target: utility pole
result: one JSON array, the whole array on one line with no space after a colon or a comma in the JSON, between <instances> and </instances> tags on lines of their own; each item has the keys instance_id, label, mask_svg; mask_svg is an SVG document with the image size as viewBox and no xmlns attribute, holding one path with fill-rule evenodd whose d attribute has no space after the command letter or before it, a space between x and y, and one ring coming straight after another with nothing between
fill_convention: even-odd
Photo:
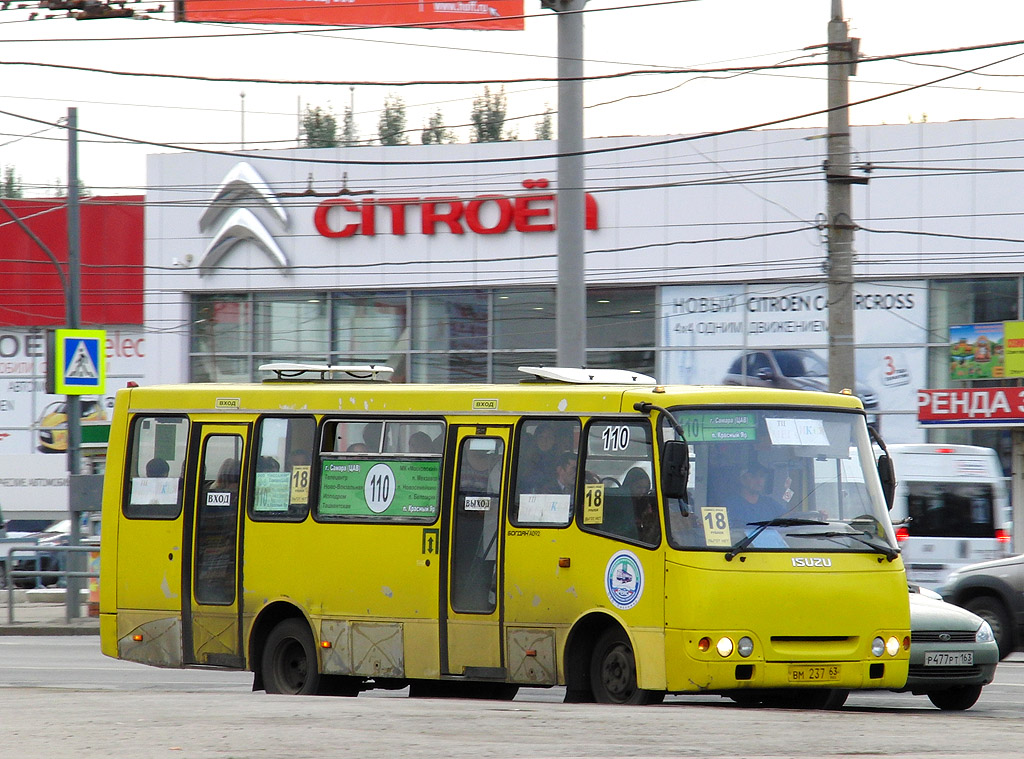
<instances>
[{"instance_id":1,"label":"utility pole","mask_svg":"<svg viewBox=\"0 0 1024 759\"><path fill-rule=\"evenodd\" d=\"M583 85L583 10L586 0L541 0L541 5L558 13L558 62L557 207L557 252L556 331L557 364L564 367L583 367L586 362L586 295L584 247L585 201L584 190Z\"/></svg>"},{"instance_id":2,"label":"utility pole","mask_svg":"<svg viewBox=\"0 0 1024 759\"><path fill-rule=\"evenodd\" d=\"M68 238L68 284L66 308L66 322L69 329L81 328L80 279L80 224L77 131L77 108L69 107L67 116L68 146L67 232ZM81 400L79 395L67 395L66 399L67 435L67 465L69 476L69 490L70 544L77 547L80 543L80 533L79 514L74 507L74 491L77 485L77 476L81 474L80 450L81 446ZM68 619L79 617L81 578L68 576L66 583L66 615ZM69 553L66 567L77 571L84 569L77 553Z\"/></svg>"},{"instance_id":3,"label":"utility pole","mask_svg":"<svg viewBox=\"0 0 1024 759\"><path fill-rule=\"evenodd\" d=\"M867 179L851 177L851 149L848 106L849 98L848 79L855 69L860 40L849 38L847 25L843 17L841 0L832 0L827 45L828 79L828 155L826 164L828 252L826 271L828 290L828 348L829 390L833 392L855 387L854 325L853 318L853 246L854 230L851 201L851 183L864 183Z\"/></svg>"}]
</instances>

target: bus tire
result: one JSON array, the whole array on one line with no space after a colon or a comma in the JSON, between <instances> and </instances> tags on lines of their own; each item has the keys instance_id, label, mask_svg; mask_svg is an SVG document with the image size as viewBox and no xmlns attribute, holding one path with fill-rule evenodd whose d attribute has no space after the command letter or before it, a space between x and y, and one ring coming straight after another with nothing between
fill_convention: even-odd
<instances>
[{"instance_id":1,"label":"bus tire","mask_svg":"<svg viewBox=\"0 0 1024 759\"><path fill-rule=\"evenodd\" d=\"M968 709L976 703L982 692L982 685L969 685L938 691L931 692L927 694L930 701L939 709L950 711L960 711Z\"/></svg>"},{"instance_id":2,"label":"bus tire","mask_svg":"<svg viewBox=\"0 0 1024 759\"><path fill-rule=\"evenodd\" d=\"M664 699L664 692L640 689L637 685L635 656L627 635L620 627L611 627L600 636L594 649L591 661L591 685L594 697L598 703L639 705L659 703Z\"/></svg>"},{"instance_id":3,"label":"bus tire","mask_svg":"<svg viewBox=\"0 0 1024 759\"><path fill-rule=\"evenodd\" d=\"M270 632L261 658L261 674L266 692L275 694L306 695L318 693L321 679L318 668L317 652L307 624L303 619L291 618L278 623Z\"/></svg>"},{"instance_id":4,"label":"bus tire","mask_svg":"<svg viewBox=\"0 0 1024 759\"><path fill-rule=\"evenodd\" d=\"M998 647L1000 661L1014 652L1013 635L1009 616L1002 602L991 596L979 596L969 600L963 604L964 608L983 618L990 625Z\"/></svg>"}]
</instances>

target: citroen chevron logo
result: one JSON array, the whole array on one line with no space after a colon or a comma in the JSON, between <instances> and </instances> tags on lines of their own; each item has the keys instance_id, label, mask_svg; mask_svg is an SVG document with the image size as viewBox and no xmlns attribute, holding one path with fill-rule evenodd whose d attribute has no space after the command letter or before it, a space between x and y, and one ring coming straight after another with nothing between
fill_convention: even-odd
<instances>
[{"instance_id":1,"label":"citroen chevron logo","mask_svg":"<svg viewBox=\"0 0 1024 759\"><path fill-rule=\"evenodd\" d=\"M274 237L249 206L263 208L269 211L284 230L288 227L288 216L286 210L269 186L248 162L240 162L229 171L210 200L199 222L200 231L215 230L212 237L198 263L199 273L202 277L232 248L240 242L247 241L253 243L269 257L277 267L287 270L289 262Z\"/></svg>"}]
</instances>

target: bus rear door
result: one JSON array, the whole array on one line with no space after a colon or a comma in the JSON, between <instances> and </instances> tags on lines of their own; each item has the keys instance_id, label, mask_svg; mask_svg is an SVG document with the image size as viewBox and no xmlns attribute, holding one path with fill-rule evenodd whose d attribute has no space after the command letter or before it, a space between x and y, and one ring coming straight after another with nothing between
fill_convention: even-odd
<instances>
[{"instance_id":1,"label":"bus rear door","mask_svg":"<svg viewBox=\"0 0 1024 759\"><path fill-rule=\"evenodd\" d=\"M182 645L185 663L240 667L244 664L241 634L239 596L239 520L247 479L244 467L249 425L201 424L190 459L195 471L189 481L193 486L190 499L186 499L186 530L185 543L191 550L183 572Z\"/></svg>"},{"instance_id":2,"label":"bus rear door","mask_svg":"<svg viewBox=\"0 0 1024 759\"><path fill-rule=\"evenodd\" d=\"M491 426L464 426L453 429L453 437L456 454L451 494L448 543L449 547L441 642L442 671L447 674L484 678L504 679L505 673L502 650L501 621L502 550L501 529L504 519L505 505L502 498L509 445L510 428Z\"/></svg>"}]
</instances>

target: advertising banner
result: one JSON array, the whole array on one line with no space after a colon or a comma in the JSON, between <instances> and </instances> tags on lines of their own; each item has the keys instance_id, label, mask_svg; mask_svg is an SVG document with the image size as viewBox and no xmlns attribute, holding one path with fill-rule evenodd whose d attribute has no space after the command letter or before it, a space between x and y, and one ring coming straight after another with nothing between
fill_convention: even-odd
<instances>
[{"instance_id":1,"label":"advertising banner","mask_svg":"<svg viewBox=\"0 0 1024 759\"><path fill-rule=\"evenodd\" d=\"M917 392L917 412L920 423L926 425L944 425L981 426L994 423L1002 426L1024 424L1024 388L1016 387L945 389L922 389Z\"/></svg>"},{"instance_id":2,"label":"advertising banner","mask_svg":"<svg viewBox=\"0 0 1024 759\"><path fill-rule=\"evenodd\" d=\"M1024 377L1024 321L1008 321L1003 323L1004 340L1003 351L1005 377Z\"/></svg>"},{"instance_id":3,"label":"advertising banner","mask_svg":"<svg viewBox=\"0 0 1024 759\"><path fill-rule=\"evenodd\" d=\"M177 4L179 21L231 23L327 25L332 26L377 26L519 31L524 29L523 0L437 0L413 2L382 3L377 0L267 0L184 0Z\"/></svg>"},{"instance_id":4,"label":"advertising banner","mask_svg":"<svg viewBox=\"0 0 1024 759\"><path fill-rule=\"evenodd\" d=\"M1001 378L1006 376L1004 361L1004 324L1000 322L950 326L950 380L971 380Z\"/></svg>"},{"instance_id":5,"label":"advertising banner","mask_svg":"<svg viewBox=\"0 0 1024 759\"><path fill-rule=\"evenodd\" d=\"M828 293L825 284L712 285L665 287L661 309L664 358L657 375L667 382L689 384L728 384L815 390L828 390ZM916 422L916 388L925 384L926 348L927 314L926 282L922 281L891 282L861 282L855 286L854 319L857 382L854 390L889 442L919 442L925 439Z\"/></svg>"}]
</instances>

